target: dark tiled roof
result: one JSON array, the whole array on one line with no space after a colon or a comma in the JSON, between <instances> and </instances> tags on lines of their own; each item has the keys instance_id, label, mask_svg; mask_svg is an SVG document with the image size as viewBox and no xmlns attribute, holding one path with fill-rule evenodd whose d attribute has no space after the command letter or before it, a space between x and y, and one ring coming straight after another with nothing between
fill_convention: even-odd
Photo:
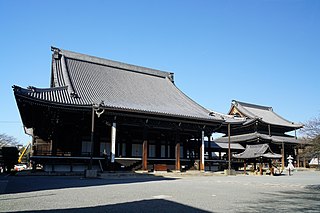
<instances>
[{"instance_id":1,"label":"dark tiled roof","mask_svg":"<svg viewBox=\"0 0 320 213\"><path fill-rule=\"evenodd\" d=\"M123 110L180 117L185 117L222 122L224 118L215 114L210 114L210 111L201 106L192 100L177 88L173 81L173 73L156 70L122 63L59 49L52 48L53 52L52 63L51 84L51 88L45 89L40 89L33 87L26 90L15 86L15 93L40 101L45 101L49 103L91 107L93 103L97 103L104 102L105 107Z\"/></svg>"},{"instance_id":2,"label":"dark tiled roof","mask_svg":"<svg viewBox=\"0 0 320 213\"><path fill-rule=\"evenodd\" d=\"M298 129L303 127L303 125L292 122L289 121L283 118L274 112L272 107L270 107L246 103L233 100L232 102L232 106L236 107L241 113L250 119L260 119L264 122L269 124L287 127Z\"/></svg>"},{"instance_id":3,"label":"dark tiled roof","mask_svg":"<svg viewBox=\"0 0 320 213\"><path fill-rule=\"evenodd\" d=\"M270 158L281 158L282 156L283 155L273 153L268 144L259 144L257 145L247 145L245 150L241 153L233 155L234 158L239 158L246 159L263 157Z\"/></svg>"},{"instance_id":4,"label":"dark tiled roof","mask_svg":"<svg viewBox=\"0 0 320 213\"><path fill-rule=\"evenodd\" d=\"M226 149L224 150L228 149L228 142L221 142L211 141L211 148L222 149ZM237 143L230 143L230 149L237 150L243 150L245 149L241 144ZM207 144L207 141L206 142Z\"/></svg>"},{"instance_id":5,"label":"dark tiled roof","mask_svg":"<svg viewBox=\"0 0 320 213\"><path fill-rule=\"evenodd\" d=\"M283 143L281 142L288 143L298 144L302 142L300 140L288 135L278 136L270 136L268 135L255 132L253 133L251 133L239 135L235 135L230 137L231 142L241 142L256 141L259 139L266 140L275 143ZM226 136L214 140L217 142L228 142L228 137Z\"/></svg>"}]
</instances>

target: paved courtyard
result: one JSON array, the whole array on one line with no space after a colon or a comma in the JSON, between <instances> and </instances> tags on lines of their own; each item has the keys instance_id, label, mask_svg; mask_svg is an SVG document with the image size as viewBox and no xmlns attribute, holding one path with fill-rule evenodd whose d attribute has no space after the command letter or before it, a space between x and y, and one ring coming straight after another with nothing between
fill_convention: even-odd
<instances>
[{"instance_id":1,"label":"paved courtyard","mask_svg":"<svg viewBox=\"0 0 320 213\"><path fill-rule=\"evenodd\" d=\"M104 176L99 179L86 179L76 176L0 176L0 212L7 212L133 212L273 212L319 212L320 206L320 172L312 171L295 172L293 176L245 176L239 175L235 176L197 175L172 175L163 177L142 175L130 176Z\"/></svg>"}]
</instances>

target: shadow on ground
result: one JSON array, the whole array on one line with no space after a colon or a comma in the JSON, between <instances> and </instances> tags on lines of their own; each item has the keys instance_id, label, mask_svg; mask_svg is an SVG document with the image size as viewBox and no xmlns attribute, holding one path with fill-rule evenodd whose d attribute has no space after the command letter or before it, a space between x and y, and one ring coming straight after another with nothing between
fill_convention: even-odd
<instances>
[{"instance_id":1,"label":"shadow on ground","mask_svg":"<svg viewBox=\"0 0 320 213\"><path fill-rule=\"evenodd\" d=\"M295 190L278 192L270 193L264 193L262 192L264 199L257 200L253 200L242 212L319 212L320 208L320 185L310 185L300 190Z\"/></svg>"},{"instance_id":2,"label":"shadow on ground","mask_svg":"<svg viewBox=\"0 0 320 213\"><path fill-rule=\"evenodd\" d=\"M168 178L150 175L135 175L137 176L121 177L114 177L100 178L88 179L78 176L10 176L5 178L7 179L1 178L0 181L0 189L2 188L2 191L0 190L0 194L8 194L15 193L30 192L55 189L73 188L78 187L99 186L116 184L120 184L137 183L154 181L175 180L175 178Z\"/></svg>"},{"instance_id":3,"label":"shadow on ground","mask_svg":"<svg viewBox=\"0 0 320 213\"><path fill-rule=\"evenodd\" d=\"M158 212L165 213L179 212L188 213L209 213L206 211L185 205L181 204L175 202L162 199L153 199L151 200L145 200L116 204L91 207L78 208L64 209L42 210L38 211L18 211L21 212L34 212L38 213L61 212L71 213L75 212L77 213L98 212L111 212L140 213L148 213L152 212L154 213Z\"/></svg>"}]
</instances>

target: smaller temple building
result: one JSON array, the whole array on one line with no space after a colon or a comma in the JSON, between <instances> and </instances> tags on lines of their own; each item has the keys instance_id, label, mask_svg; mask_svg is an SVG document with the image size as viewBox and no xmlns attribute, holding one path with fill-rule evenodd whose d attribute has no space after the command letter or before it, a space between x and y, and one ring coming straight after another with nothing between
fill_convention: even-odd
<instances>
[{"instance_id":1,"label":"smaller temple building","mask_svg":"<svg viewBox=\"0 0 320 213\"><path fill-rule=\"evenodd\" d=\"M229 139L228 135L214 140L217 142L225 142L238 143L247 148L246 149L241 158L251 151L247 150L248 149L252 150L252 145L259 145L266 144L272 153L280 154L275 157L268 155L271 158L278 158L281 154L281 165L283 170L286 163L285 160L289 155L293 156L299 166L299 150L301 142L296 136L296 131L304 126L303 125L289 121L285 119L276 113L274 111L272 107L265 106L242 102L233 100L228 114L240 118L246 118L246 121L242 125L231 128ZM295 132L294 137L286 133L293 131ZM227 134L227 130L225 129L221 131ZM240 154L235 156L240 157ZM252 159L254 156L250 156ZM259 159L260 156L256 158Z\"/></svg>"}]
</instances>

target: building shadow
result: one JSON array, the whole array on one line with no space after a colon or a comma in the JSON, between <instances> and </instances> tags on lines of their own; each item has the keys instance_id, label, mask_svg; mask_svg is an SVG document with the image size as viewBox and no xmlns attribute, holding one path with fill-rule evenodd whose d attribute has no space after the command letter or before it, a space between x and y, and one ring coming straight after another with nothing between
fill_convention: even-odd
<instances>
[{"instance_id":1,"label":"building shadow","mask_svg":"<svg viewBox=\"0 0 320 213\"><path fill-rule=\"evenodd\" d=\"M168 178L159 176L149 175L136 175L134 176L114 176L102 178L94 178L90 179L79 176L10 176L5 179L1 177L0 186L0 194L6 194L28 192L32 192L37 191L57 189L74 188L94 186L99 186L119 184L138 183L145 182L158 181L162 181L175 180L175 178Z\"/></svg>"},{"instance_id":2,"label":"building shadow","mask_svg":"<svg viewBox=\"0 0 320 213\"><path fill-rule=\"evenodd\" d=\"M64 212L69 213L81 213L94 212L94 213L98 212L122 213L120 212L129 213L168 213L177 212L190 213L208 213L208 211L203 210L185 205L171 201L162 199L153 199L149 200L145 200L123 203L115 204L90 207L77 208L63 209L41 210L37 211L18 211L28 213L28 212L45 213L55 212L62 213Z\"/></svg>"},{"instance_id":3,"label":"building shadow","mask_svg":"<svg viewBox=\"0 0 320 213\"><path fill-rule=\"evenodd\" d=\"M264 198L257 200L253 200L243 209L238 212L319 212L320 208L320 185L309 185L300 190L291 190L278 192L268 193L262 193Z\"/></svg>"}]
</instances>

